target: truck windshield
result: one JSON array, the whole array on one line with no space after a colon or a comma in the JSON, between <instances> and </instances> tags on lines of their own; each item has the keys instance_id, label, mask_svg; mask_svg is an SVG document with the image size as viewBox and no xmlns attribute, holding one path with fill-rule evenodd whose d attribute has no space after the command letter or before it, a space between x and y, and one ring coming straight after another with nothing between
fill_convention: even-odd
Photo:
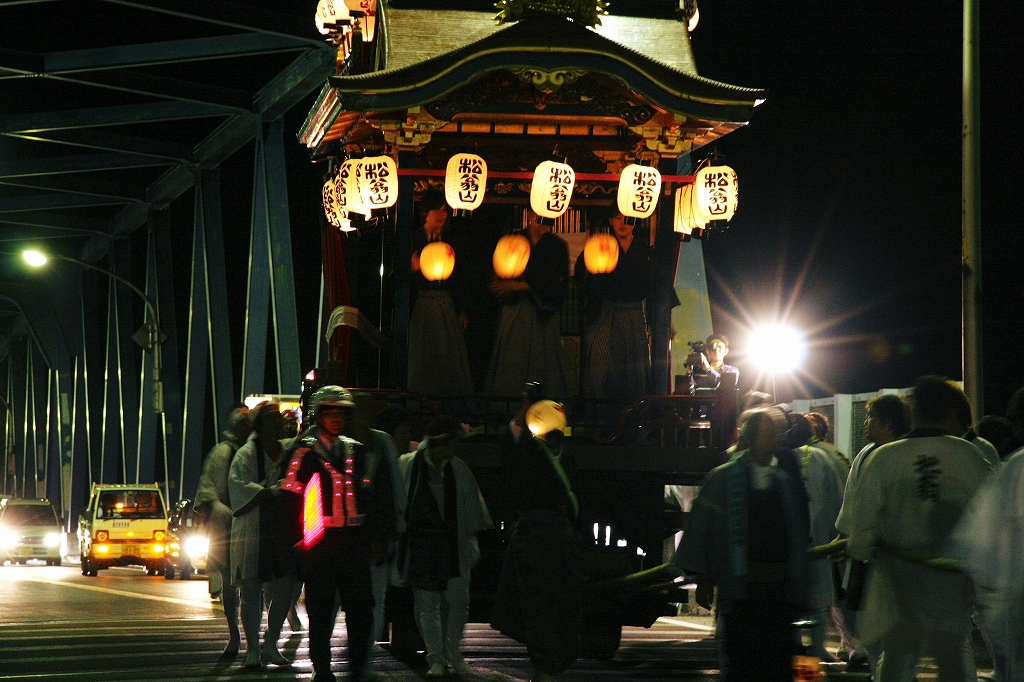
<instances>
[{"instance_id":1,"label":"truck windshield","mask_svg":"<svg viewBox=\"0 0 1024 682\"><path fill-rule=\"evenodd\" d=\"M59 526L54 510L49 505L10 505L5 508L1 519L6 525L17 526Z\"/></svg>"},{"instance_id":2,"label":"truck windshield","mask_svg":"<svg viewBox=\"0 0 1024 682\"><path fill-rule=\"evenodd\" d=\"M166 517L160 498L155 492L123 490L125 491L108 491L101 493L97 513L97 518L129 519L160 519Z\"/></svg>"}]
</instances>

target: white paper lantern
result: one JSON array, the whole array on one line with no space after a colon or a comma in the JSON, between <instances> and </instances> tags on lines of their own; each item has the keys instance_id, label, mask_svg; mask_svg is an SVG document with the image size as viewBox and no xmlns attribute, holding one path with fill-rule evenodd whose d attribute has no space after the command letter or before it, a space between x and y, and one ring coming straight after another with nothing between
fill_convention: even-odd
<instances>
[{"instance_id":1,"label":"white paper lantern","mask_svg":"<svg viewBox=\"0 0 1024 682\"><path fill-rule=\"evenodd\" d=\"M630 164L623 169L620 175L617 197L618 207L623 216L635 218L648 218L653 212L657 204L661 188L661 174L656 168Z\"/></svg>"},{"instance_id":2,"label":"white paper lantern","mask_svg":"<svg viewBox=\"0 0 1024 682\"><path fill-rule=\"evenodd\" d=\"M338 22L346 22L350 20L350 16L349 9L343 0L319 0L315 17L315 22L318 32L328 36Z\"/></svg>"},{"instance_id":3,"label":"white paper lantern","mask_svg":"<svg viewBox=\"0 0 1024 682\"><path fill-rule=\"evenodd\" d=\"M450 207L456 210L474 211L482 204L485 192L487 175L487 165L484 159L474 154L460 153L451 157L446 167L445 184L445 193L446 201Z\"/></svg>"},{"instance_id":4,"label":"white paper lantern","mask_svg":"<svg viewBox=\"0 0 1024 682\"><path fill-rule=\"evenodd\" d=\"M733 169L727 166L705 166L697 172L694 184L695 200L700 210L709 216L709 220L730 220L735 213L738 201L738 185L736 173Z\"/></svg>"},{"instance_id":5,"label":"white paper lantern","mask_svg":"<svg viewBox=\"0 0 1024 682\"><path fill-rule=\"evenodd\" d=\"M549 219L555 219L562 215L568 208L571 200L575 179L575 174L573 170L568 164L551 161L544 161L538 165L535 171L531 191L531 207L538 216Z\"/></svg>"},{"instance_id":6,"label":"white paper lantern","mask_svg":"<svg viewBox=\"0 0 1024 682\"><path fill-rule=\"evenodd\" d=\"M325 216L329 223L335 227L340 227L340 222L336 211L335 192L335 184L333 176L328 178L323 187L322 193L323 205Z\"/></svg>"},{"instance_id":7,"label":"white paper lantern","mask_svg":"<svg viewBox=\"0 0 1024 682\"><path fill-rule=\"evenodd\" d=\"M398 196L398 179L397 166L392 158L388 156L377 156L362 159L356 170L358 187L362 204L370 209L388 209L396 204Z\"/></svg>"},{"instance_id":8,"label":"white paper lantern","mask_svg":"<svg viewBox=\"0 0 1024 682\"><path fill-rule=\"evenodd\" d=\"M693 185L687 184L676 190L675 201L674 231L689 235L695 230L701 230L705 228L709 220L699 209L693 197Z\"/></svg>"},{"instance_id":9,"label":"white paper lantern","mask_svg":"<svg viewBox=\"0 0 1024 682\"><path fill-rule=\"evenodd\" d=\"M350 159L343 162L340 168L337 183L341 186L335 190L340 202L340 194L344 191L344 209L349 213L356 213L361 214L366 218L370 218L370 209L363 202L358 184L358 171L361 160Z\"/></svg>"}]
</instances>

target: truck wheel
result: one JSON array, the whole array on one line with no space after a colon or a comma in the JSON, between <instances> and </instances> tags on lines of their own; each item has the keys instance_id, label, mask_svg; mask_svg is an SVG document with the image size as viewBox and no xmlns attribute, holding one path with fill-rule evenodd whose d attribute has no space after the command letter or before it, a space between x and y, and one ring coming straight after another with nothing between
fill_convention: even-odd
<instances>
[{"instance_id":1,"label":"truck wheel","mask_svg":"<svg viewBox=\"0 0 1024 682\"><path fill-rule=\"evenodd\" d=\"M146 566L147 576L157 576L160 572L159 568L155 565L150 564Z\"/></svg>"},{"instance_id":2,"label":"truck wheel","mask_svg":"<svg viewBox=\"0 0 1024 682\"><path fill-rule=\"evenodd\" d=\"M175 576L175 569L171 566L167 566L164 571L164 576L166 580L173 580Z\"/></svg>"},{"instance_id":3,"label":"truck wheel","mask_svg":"<svg viewBox=\"0 0 1024 682\"><path fill-rule=\"evenodd\" d=\"M179 573L179 578L182 580L189 580L191 576L194 572L193 568L190 562L186 561L181 567Z\"/></svg>"},{"instance_id":4,"label":"truck wheel","mask_svg":"<svg viewBox=\"0 0 1024 682\"><path fill-rule=\"evenodd\" d=\"M581 651L582 657L605 661L611 660L620 646L621 636L621 627L618 623L602 620L598 620L590 624L585 625L581 633Z\"/></svg>"},{"instance_id":5,"label":"truck wheel","mask_svg":"<svg viewBox=\"0 0 1024 682\"><path fill-rule=\"evenodd\" d=\"M98 569L88 556L83 554L81 558L82 568L82 573L84 576L95 577L98 575Z\"/></svg>"}]
</instances>

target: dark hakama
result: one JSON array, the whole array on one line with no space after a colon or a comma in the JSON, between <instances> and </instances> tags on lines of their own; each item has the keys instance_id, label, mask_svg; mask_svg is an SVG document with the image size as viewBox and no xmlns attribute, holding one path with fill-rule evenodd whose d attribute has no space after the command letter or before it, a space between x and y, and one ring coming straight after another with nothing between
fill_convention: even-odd
<instances>
[{"instance_id":1,"label":"dark hakama","mask_svg":"<svg viewBox=\"0 0 1024 682\"><path fill-rule=\"evenodd\" d=\"M581 559L572 519L578 514L578 505L566 472L545 443L524 431L519 442L506 432L503 436L502 451L504 488L510 507L517 513L507 547L491 620L492 627L526 645L532 663L538 671L554 676L568 668L579 657L582 605Z\"/></svg>"},{"instance_id":2,"label":"dark hakama","mask_svg":"<svg viewBox=\"0 0 1024 682\"><path fill-rule=\"evenodd\" d=\"M568 378L566 362L562 353L559 313L568 288L569 259L567 245L562 239L549 233L544 235L532 248L529 262L523 276L531 291L527 293L518 293L503 302L495 345L488 372L487 391L493 394L507 396L518 395L526 382L541 382L547 398L562 399L568 395Z\"/></svg>"},{"instance_id":3,"label":"dark hakama","mask_svg":"<svg viewBox=\"0 0 1024 682\"><path fill-rule=\"evenodd\" d=\"M597 313L595 317L587 321L582 390L585 397L611 399L628 404L648 392L648 381L651 361L645 302L649 295L651 271L650 247L635 237L629 250L623 251L620 246L618 264L612 273L586 276L585 294L589 308Z\"/></svg>"},{"instance_id":4,"label":"dark hakama","mask_svg":"<svg viewBox=\"0 0 1024 682\"><path fill-rule=\"evenodd\" d=\"M409 329L409 356L408 389L432 395L453 396L468 396L474 393L464 336L452 298L447 290L425 289L420 291L413 309Z\"/></svg>"},{"instance_id":5,"label":"dark hakama","mask_svg":"<svg viewBox=\"0 0 1024 682\"><path fill-rule=\"evenodd\" d=\"M431 395L448 396L468 396L475 393L463 331L458 315L461 308L456 296L460 293L461 269L458 250L456 252L455 270L447 281L428 282L419 272L412 273L415 299L409 326L408 389ZM414 236L413 250L418 254L428 242L422 228ZM450 229L442 233L442 240L454 241Z\"/></svg>"}]
</instances>

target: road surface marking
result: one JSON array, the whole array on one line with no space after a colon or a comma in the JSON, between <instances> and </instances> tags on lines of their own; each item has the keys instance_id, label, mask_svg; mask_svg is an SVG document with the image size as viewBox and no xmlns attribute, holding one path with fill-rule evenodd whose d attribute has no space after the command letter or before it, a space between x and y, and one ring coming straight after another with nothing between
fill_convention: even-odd
<instances>
[{"instance_id":1,"label":"road surface marking","mask_svg":"<svg viewBox=\"0 0 1024 682\"><path fill-rule=\"evenodd\" d=\"M28 577L19 577L20 580L30 581L48 584L57 584L68 587L99 592L113 595L191 606L213 610L213 604L208 601L200 601L170 597L157 596L128 591L96 586L86 585L57 580Z\"/></svg>"}]
</instances>

